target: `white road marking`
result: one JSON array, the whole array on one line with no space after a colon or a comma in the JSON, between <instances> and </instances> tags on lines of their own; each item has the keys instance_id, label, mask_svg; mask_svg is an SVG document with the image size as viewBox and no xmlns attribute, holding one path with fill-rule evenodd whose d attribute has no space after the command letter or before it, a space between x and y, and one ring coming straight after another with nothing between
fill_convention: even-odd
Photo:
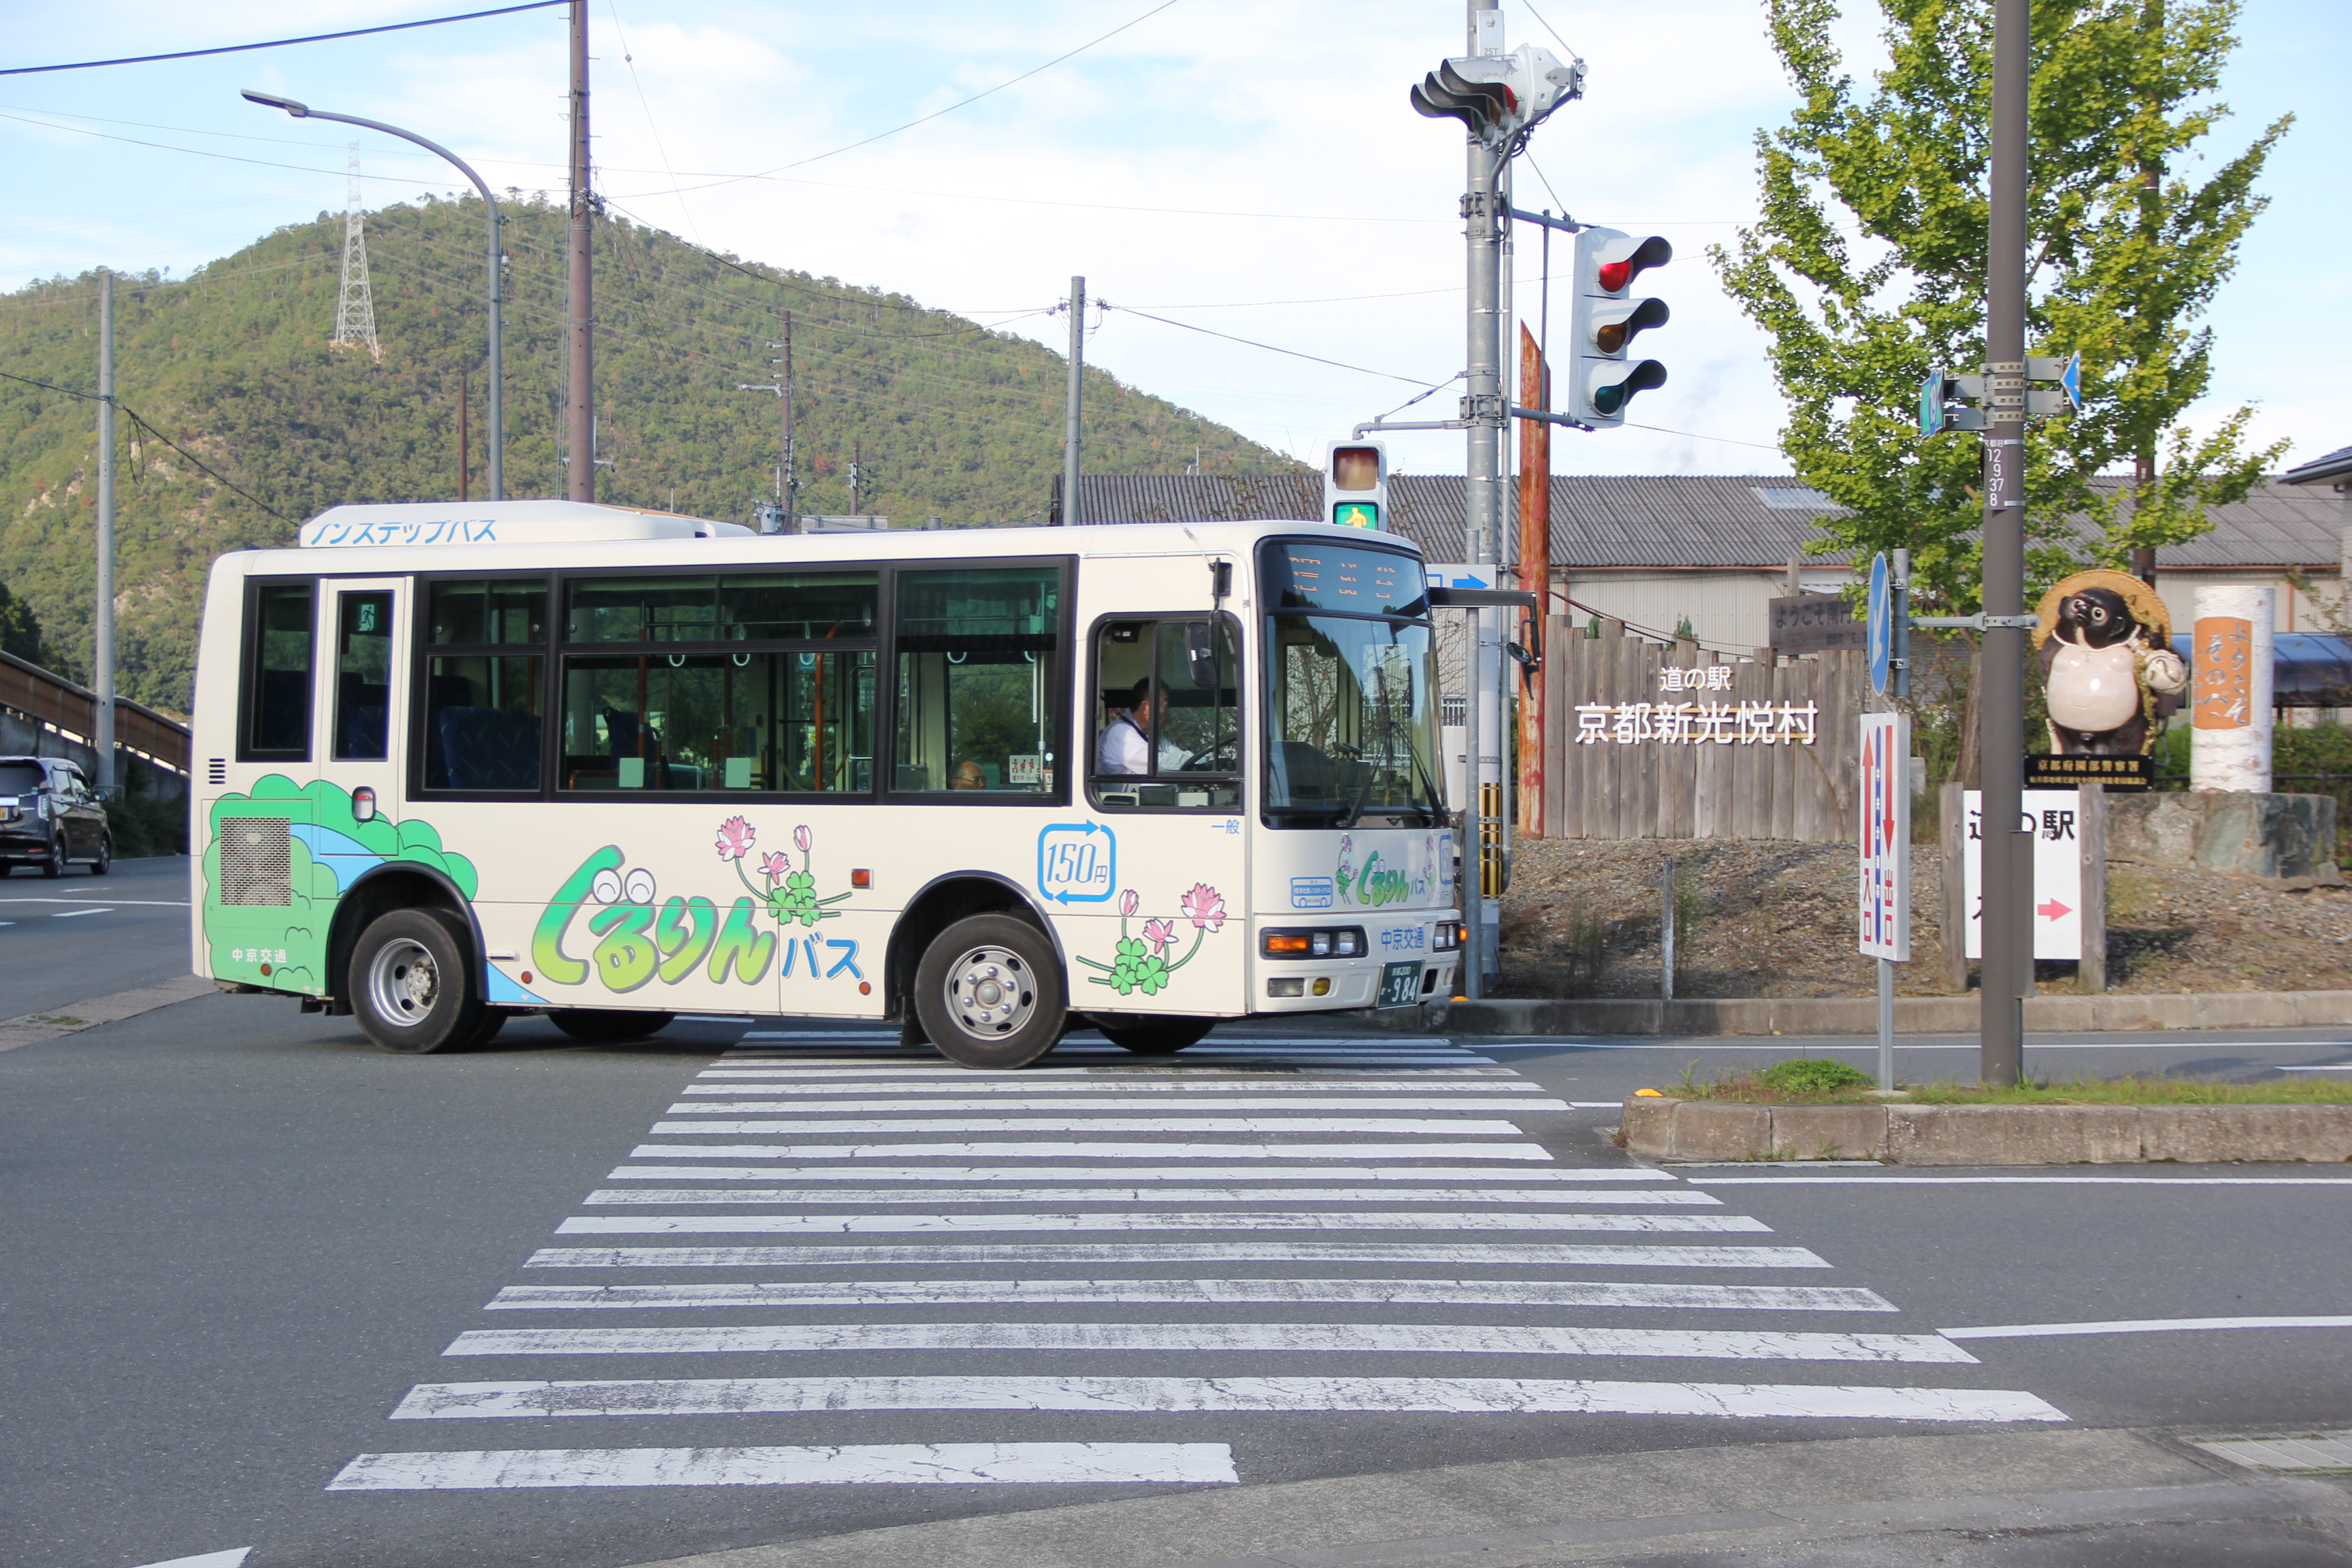
<instances>
[{"instance_id":1,"label":"white road marking","mask_svg":"<svg viewBox=\"0 0 2352 1568\"><path fill-rule=\"evenodd\" d=\"M2329 1072L2352 1071L2352 1062L2346 1063L2274 1067L2270 1069L2281 1072Z\"/></svg>"},{"instance_id":2,"label":"white road marking","mask_svg":"<svg viewBox=\"0 0 2352 1568\"><path fill-rule=\"evenodd\" d=\"M1396 1202L1720 1206L1722 1200L1688 1188L1574 1189L1397 1188L1160 1188L1139 1187L1055 1188L657 1188L594 1190L583 1201L590 1205L798 1205L815 1204L1107 1203Z\"/></svg>"},{"instance_id":3,"label":"white road marking","mask_svg":"<svg viewBox=\"0 0 2352 1568\"><path fill-rule=\"evenodd\" d=\"M1663 1233L1667 1232L1770 1232L1765 1223L1745 1215L1685 1215L1270 1212L1149 1214L1129 1212L1067 1214L869 1215L572 1216L557 1226L557 1235L980 1233L1040 1231L1275 1230L1525 1231Z\"/></svg>"},{"instance_id":4,"label":"white road marking","mask_svg":"<svg viewBox=\"0 0 2352 1568\"><path fill-rule=\"evenodd\" d=\"M772 1145L638 1145L631 1157L767 1158L799 1160L891 1159L1163 1159L1303 1161L1324 1160L1463 1159L1549 1163L1554 1157L1539 1144L1384 1144L1299 1142L1134 1144L1123 1149L1097 1142L1002 1142ZM661 1129L674 1133L719 1134L727 1129L710 1124L663 1123Z\"/></svg>"},{"instance_id":5,"label":"white road marking","mask_svg":"<svg viewBox=\"0 0 2352 1568\"><path fill-rule=\"evenodd\" d=\"M672 1107L672 1112L791 1112L814 1116L850 1113L1058 1111L1092 1115L1120 1111L1150 1111L1180 1116L1241 1110L1352 1110L1440 1112L1503 1111L1518 1113L1568 1110L1568 1101L1549 1098L1488 1098L1449 1102L1433 1099L1417 1102L1372 1101L1349 1094L1310 1099L1256 1098L1236 1088L1215 1100L1193 1100L1131 1091L1124 1096L1097 1100L1041 1097L997 1100L969 1097L874 1100L812 1096L784 1100L737 1100L707 1106L688 1103ZM681 1092L691 1095L738 1095L757 1091L754 1085L688 1085Z\"/></svg>"},{"instance_id":6,"label":"white road marking","mask_svg":"<svg viewBox=\"0 0 2352 1568\"><path fill-rule=\"evenodd\" d=\"M827 1182L925 1182L1349 1181L1412 1183L1508 1179L1510 1183L1632 1182L1674 1182L1665 1173L1647 1170L1496 1170L1490 1167L1422 1166L1418 1165L1297 1167L1191 1166L1126 1168L1109 1165L1011 1167L940 1166L814 1167L773 1164L754 1166L624 1165L610 1171L607 1179L767 1180L789 1179ZM723 1149L662 1148L665 1157L722 1156ZM654 1147L642 1145L636 1153L645 1154Z\"/></svg>"},{"instance_id":7,"label":"white road marking","mask_svg":"<svg viewBox=\"0 0 2352 1568\"><path fill-rule=\"evenodd\" d=\"M0 906L26 904L70 904L89 902L89 898L53 897L12 897L0 899ZM153 900L113 899L108 901L108 908L131 907L149 907L188 908L187 900Z\"/></svg>"},{"instance_id":8,"label":"white road marking","mask_svg":"<svg viewBox=\"0 0 2352 1568\"><path fill-rule=\"evenodd\" d=\"M1045 1073L1070 1073L1068 1079L1040 1083L1041 1073L1007 1074L1003 1079L980 1079L960 1068L961 1079L923 1069L919 1081L905 1082L863 1075L857 1083L822 1079L801 1083L805 1074L777 1069L714 1068L703 1071L685 1093L741 1093L790 1080L784 1091L808 1096L858 1094L915 1095L950 1092L962 1096L1028 1094L1168 1095L1197 1092L1225 1095L1249 1093L1372 1095L1385 1093L1488 1094L1540 1097L1549 1092L1532 1080L1498 1081L1492 1079L1379 1078L1337 1082L1229 1073L1209 1078L1191 1075L1131 1073L1108 1076L1085 1069L1044 1069Z\"/></svg>"},{"instance_id":9,"label":"white road marking","mask_svg":"<svg viewBox=\"0 0 2352 1568\"><path fill-rule=\"evenodd\" d=\"M1848 1052L1862 1056L1874 1055L1878 1047L1873 1038L1855 1042L1851 1037L1790 1039L1749 1039L1744 1043L1603 1041L1576 1037L1478 1037L1478 1049L1563 1047L1584 1051L1636 1052L1751 1051L1784 1055L1801 1044L1804 1049L1820 1054ZM2352 1043L2293 1040L2247 1041L2170 1040L2039 1041L2028 1039L2024 1048L2034 1051L2193 1049L2202 1052L2286 1048L2352 1048ZM1893 1048L1904 1051L1979 1052L1977 1041L1972 1037L1944 1041L1907 1042L1898 1039Z\"/></svg>"},{"instance_id":10,"label":"white road marking","mask_svg":"<svg viewBox=\"0 0 2352 1568\"><path fill-rule=\"evenodd\" d=\"M410 1418L719 1414L894 1409L1027 1410L1106 1413L1349 1411L1491 1415L1579 1413L1997 1422L2066 1420L2063 1413L2023 1391L1824 1385L1465 1378L1269 1377L920 1377L425 1384L414 1390L394 1415Z\"/></svg>"},{"instance_id":11,"label":"white road marking","mask_svg":"<svg viewBox=\"0 0 2352 1568\"><path fill-rule=\"evenodd\" d=\"M843 1043L869 1041L895 1043L900 1037L898 1030L845 1029L824 1030L753 1030L740 1037L742 1040L804 1040Z\"/></svg>"},{"instance_id":12,"label":"white road marking","mask_svg":"<svg viewBox=\"0 0 2352 1568\"><path fill-rule=\"evenodd\" d=\"M1508 1121L1457 1121L1368 1117L1189 1117L1180 1122L1169 1117L1039 1117L861 1119L829 1120L805 1114L791 1121L728 1121L710 1124L708 1131L738 1134L855 1135L965 1132L1072 1132L1383 1133L1412 1136L1525 1136L1524 1131ZM798 1109L785 1102L753 1103L747 1107L726 1103L671 1105L667 1114L738 1115L744 1110L788 1110ZM691 1123L657 1122L651 1131L656 1135L702 1131Z\"/></svg>"},{"instance_id":13,"label":"white road marking","mask_svg":"<svg viewBox=\"0 0 2352 1568\"><path fill-rule=\"evenodd\" d=\"M1717 1177L1696 1175L1683 1178L1695 1185L1783 1185L1794 1188L1832 1184L1931 1185L1936 1184L2105 1184L2244 1186L2352 1184L2352 1176L2261 1177L2117 1176L2095 1175L2000 1175L1977 1176L1850 1175L1823 1173L1774 1177Z\"/></svg>"},{"instance_id":14,"label":"white road marking","mask_svg":"<svg viewBox=\"0 0 2352 1568\"><path fill-rule=\"evenodd\" d=\"M495 1310L689 1309L805 1306L1165 1304L1198 1305L1339 1303L1893 1312L1898 1310L1874 1292L1862 1288L1599 1281L1295 1279L988 1280L984 1279L821 1282L703 1282L672 1285L539 1285L506 1287L485 1308Z\"/></svg>"},{"instance_id":15,"label":"white road marking","mask_svg":"<svg viewBox=\"0 0 2352 1568\"><path fill-rule=\"evenodd\" d=\"M329 1483L330 1491L400 1491L566 1488L951 1484L1076 1484L1128 1483L1238 1484L1229 1447L1221 1444L1003 1443L676 1448L555 1449L360 1455Z\"/></svg>"},{"instance_id":16,"label":"white road marking","mask_svg":"<svg viewBox=\"0 0 2352 1568\"><path fill-rule=\"evenodd\" d=\"M84 915L109 912L114 912L112 907L74 909L54 914L49 918L75 918Z\"/></svg>"},{"instance_id":17,"label":"white road marking","mask_svg":"<svg viewBox=\"0 0 2352 1568\"><path fill-rule=\"evenodd\" d=\"M2189 1331L2226 1330L2306 1328L2352 1328L2352 1316L2275 1316L2195 1318L2031 1324L1948 1329L1941 1331L1950 1339L2001 1339L2099 1334Z\"/></svg>"},{"instance_id":18,"label":"white road marking","mask_svg":"<svg viewBox=\"0 0 2352 1568\"><path fill-rule=\"evenodd\" d=\"M248 1547L210 1552L143 1565L142 1568L239 1568L253 1549Z\"/></svg>"},{"instance_id":19,"label":"white road marking","mask_svg":"<svg viewBox=\"0 0 2352 1568\"><path fill-rule=\"evenodd\" d=\"M957 1263L1011 1264L1177 1263L1241 1261L1391 1262L1423 1265L1764 1268L1828 1268L1832 1265L1806 1248L1738 1245L1397 1243L1281 1241L1220 1241L1208 1243L1025 1243L794 1247L541 1248L525 1262L526 1268L719 1268L926 1266Z\"/></svg>"},{"instance_id":20,"label":"white road marking","mask_svg":"<svg viewBox=\"0 0 2352 1568\"><path fill-rule=\"evenodd\" d=\"M1238 1048L1223 1051L1196 1048L1184 1055L1202 1071L1230 1063L1391 1070L1420 1068L1442 1069L1499 1065L1491 1056L1464 1053L1426 1053L1308 1052L1267 1048ZM837 1052L819 1056L782 1047L730 1048L720 1058L731 1062L762 1061L807 1066L855 1066L873 1070L874 1064L918 1063L930 1066L945 1059L929 1047L918 1057L892 1047L855 1054ZM1118 1047L1074 1048L1059 1047L1046 1059L1061 1066L1084 1062L1122 1068L1150 1061ZM1017 1069L1026 1072L1056 1070L1053 1068Z\"/></svg>"}]
</instances>

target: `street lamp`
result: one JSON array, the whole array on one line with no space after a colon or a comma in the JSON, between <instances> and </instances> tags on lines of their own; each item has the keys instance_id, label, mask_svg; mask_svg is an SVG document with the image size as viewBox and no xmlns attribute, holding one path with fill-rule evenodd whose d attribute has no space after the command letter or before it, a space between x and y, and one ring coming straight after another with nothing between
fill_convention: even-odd
<instances>
[{"instance_id":1,"label":"street lamp","mask_svg":"<svg viewBox=\"0 0 2352 1568\"><path fill-rule=\"evenodd\" d=\"M488 270L489 462L488 480L491 500L503 500L502 347L499 210L488 186L473 168L447 149L422 136L380 121L314 109L288 97L244 89L241 96L256 104L281 110L295 118L313 118L354 125L411 142L440 156L466 175L484 199L488 216Z\"/></svg>"}]
</instances>

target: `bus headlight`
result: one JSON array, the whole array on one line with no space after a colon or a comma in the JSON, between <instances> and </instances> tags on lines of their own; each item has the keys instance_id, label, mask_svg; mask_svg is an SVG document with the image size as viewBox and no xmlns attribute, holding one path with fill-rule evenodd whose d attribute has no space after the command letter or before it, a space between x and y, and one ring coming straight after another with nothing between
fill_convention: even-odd
<instances>
[{"instance_id":1,"label":"bus headlight","mask_svg":"<svg viewBox=\"0 0 2352 1568\"><path fill-rule=\"evenodd\" d=\"M1441 952L1458 951L1462 943L1464 926L1460 921L1440 921L1434 926L1432 938L1432 951Z\"/></svg>"},{"instance_id":2,"label":"bus headlight","mask_svg":"<svg viewBox=\"0 0 2352 1568\"><path fill-rule=\"evenodd\" d=\"M1368 950L1367 936L1361 927L1268 930L1262 934L1261 952L1265 957L1282 959L1308 959L1362 956Z\"/></svg>"}]
</instances>

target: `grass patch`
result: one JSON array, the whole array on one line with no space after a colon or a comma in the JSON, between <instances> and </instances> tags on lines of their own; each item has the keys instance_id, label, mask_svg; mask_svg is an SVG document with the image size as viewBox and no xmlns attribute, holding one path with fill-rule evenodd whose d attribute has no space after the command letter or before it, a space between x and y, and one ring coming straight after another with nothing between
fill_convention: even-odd
<instances>
[{"instance_id":1,"label":"grass patch","mask_svg":"<svg viewBox=\"0 0 2352 1568\"><path fill-rule=\"evenodd\" d=\"M2233 1083L2197 1079L2129 1078L2049 1079L2006 1087L1947 1082L1904 1086L1906 1104L2352 1104L2352 1081L2296 1079L2275 1082ZM1722 1075L1700 1082L1689 1068L1668 1094L1679 1099L1763 1104L1832 1104L1869 1102L1873 1079L1849 1066L1825 1059L1780 1062L1759 1071ZM1820 1068L1835 1067L1850 1078L1832 1084Z\"/></svg>"}]
</instances>

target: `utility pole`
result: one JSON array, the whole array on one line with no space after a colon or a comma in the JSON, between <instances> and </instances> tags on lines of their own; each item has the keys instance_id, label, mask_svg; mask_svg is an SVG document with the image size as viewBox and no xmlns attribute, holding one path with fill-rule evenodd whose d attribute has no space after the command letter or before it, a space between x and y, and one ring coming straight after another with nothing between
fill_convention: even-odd
<instances>
[{"instance_id":1,"label":"utility pole","mask_svg":"<svg viewBox=\"0 0 2352 1568\"><path fill-rule=\"evenodd\" d=\"M784 311L780 350L781 421L781 484L779 500L784 515L784 525L789 532L797 531L796 480L793 396L792 312Z\"/></svg>"},{"instance_id":2,"label":"utility pole","mask_svg":"<svg viewBox=\"0 0 2352 1568\"><path fill-rule=\"evenodd\" d=\"M1069 302L1070 322L1066 395L1066 451L1063 492L1062 521L1065 526L1076 525L1082 521L1078 505L1081 428L1081 387L1084 321L1086 304L1086 279L1081 275L1071 278Z\"/></svg>"},{"instance_id":3,"label":"utility pole","mask_svg":"<svg viewBox=\"0 0 2352 1568\"><path fill-rule=\"evenodd\" d=\"M101 795L110 794L116 783L114 575L115 405L112 344L113 341L112 279L110 269L101 268L100 299L97 511L94 679L97 699L97 784Z\"/></svg>"},{"instance_id":4,"label":"utility pole","mask_svg":"<svg viewBox=\"0 0 2352 1568\"><path fill-rule=\"evenodd\" d=\"M849 473L851 514L861 516L864 512L864 466L862 460L862 439L853 444L853 458Z\"/></svg>"},{"instance_id":5,"label":"utility pole","mask_svg":"<svg viewBox=\"0 0 2352 1568\"><path fill-rule=\"evenodd\" d=\"M2020 830L2023 764L2024 628L1997 622L2022 616L2024 570L2023 433L2027 411L2025 343L2030 0L1995 0L1983 479L1982 681L1979 707L1982 794L1982 972L1979 1078L1984 1084L2016 1084L2023 1076L2021 1005L2032 975L2032 837Z\"/></svg>"},{"instance_id":6,"label":"utility pole","mask_svg":"<svg viewBox=\"0 0 2352 1568\"><path fill-rule=\"evenodd\" d=\"M469 500L469 470L470 467L468 414L468 388L467 377L461 374L458 432L460 450L458 498L462 502Z\"/></svg>"},{"instance_id":7,"label":"utility pole","mask_svg":"<svg viewBox=\"0 0 2352 1568\"><path fill-rule=\"evenodd\" d=\"M566 321L568 336L568 500L593 502L595 496L593 367L593 292L592 255L593 201L590 184L589 92L587 38L587 0L570 0L570 167L571 193Z\"/></svg>"}]
</instances>

